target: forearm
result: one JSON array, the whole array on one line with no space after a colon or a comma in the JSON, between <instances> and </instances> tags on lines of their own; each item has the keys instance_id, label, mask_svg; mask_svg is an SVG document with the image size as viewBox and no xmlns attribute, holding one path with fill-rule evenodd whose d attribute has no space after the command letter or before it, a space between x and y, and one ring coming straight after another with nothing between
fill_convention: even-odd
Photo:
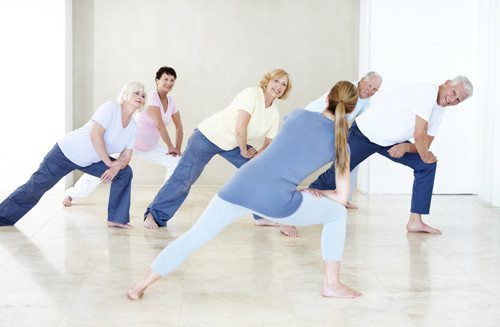
<instances>
[{"instance_id":1,"label":"forearm","mask_svg":"<svg viewBox=\"0 0 500 327\"><path fill-rule=\"evenodd\" d=\"M418 153L422 160L425 162L429 154L429 144L424 136L419 136L421 137L415 137L415 143L412 148L416 149L414 153Z\"/></svg>"},{"instance_id":2,"label":"forearm","mask_svg":"<svg viewBox=\"0 0 500 327\"><path fill-rule=\"evenodd\" d=\"M326 197L341 204L345 205L347 202L348 198L348 194L345 193L345 190L335 189L337 190L324 190L320 192Z\"/></svg>"},{"instance_id":3,"label":"forearm","mask_svg":"<svg viewBox=\"0 0 500 327\"><path fill-rule=\"evenodd\" d=\"M169 147L173 147L173 144L166 128L163 124L162 126L158 126L157 129L159 132L161 137L165 144Z\"/></svg>"},{"instance_id":4,"label":"forearm","mask_svg":"<svg viewBox=\"0 0 500 327\"><path fill-rule=\"evenodd\" d=\"M179 150L180 150L182 145L183 139L183 128L181 127L176 129L176 145L175 147Z\"/></svg>"},{"instance_id":5,"label":"forearm","mask_svg":"<svg viewBox=\"0 0 500 327\"><path fill-rule=\"evenodd\" d=\"M238 130L237 129L236 136L237 140L239 148L240 148L240 152L245 153L247 150L247 130L246 128L242 128Z\"/></svg>"},{"instance_id":6,"label":"forearm","mask_svg":"<svg viewBox=\"0 0 500 327\"><path fill-rule=\"evenodd\" d=\"M131 156L122 152L118 158L116 160L123 164L120 168L121 169L125 168L130 162L131 158Z\"/></svg>"},{"instance_id":7,"label":"forearm","mask_svg":"<svg viewBox=\"0 0 500 327\"><path fill-rule=\"evenodd\" d=\"M102 136L98 135L91 135L91 141L94 148L103 162L109 167L111 167L112 163L112 161L109 157L109 155L106 150L105 144L103 139Z\"/></svg>"}]
</instances>

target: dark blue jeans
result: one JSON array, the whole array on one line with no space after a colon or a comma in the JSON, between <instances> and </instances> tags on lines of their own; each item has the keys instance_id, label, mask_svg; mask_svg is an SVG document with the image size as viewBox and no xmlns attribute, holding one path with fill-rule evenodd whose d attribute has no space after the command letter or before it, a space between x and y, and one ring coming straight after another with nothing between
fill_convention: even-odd
<instances>
[{"instance_id":1,"label":"dark blue jeans","mask_svg":"<svg viewBox=\"0 0 500 327\"><path fill-rule=\"evenodd\" d=\"M373 154L377 153L393 161L412 168L414 172L414 179L411 206L411 213L428 214L430 210L431 200L437 163L428 164L422 161L418 153L406 153L400 158L394 158L389 155L388 151L392 146L384 147L371 142L359 129L354 123L349 130L348 138L348 142L350 149L350 167L351 171L364 160ZM323 190L336 188L335 181L335 170L333 165L317 178L309 187L311 188Z\"/></svg>"},{"instance_id":2,"label":"dark blue jeans","mask_svg":"<svg viewBox=\"0 0 500 327\"><path fill-rule=\"evenodd\" d=\"M19 220L38 203L42 196L67 174L77 169L94 176L99 177L109 168L102 161L85 167L80 167L69 160L63 153L57 144L47 154L37 170L26 183L17 189L0 204L0 226L14 225ZM111 184L108 206L108 221L124 224L128 223L130 219L129 213L130 205L131 181L133 176L131 168L127 166L116 175Z\"/></svg>"},{"instance_id":3,"label":"dark blue jeans","mask_svg":"<svg viewBox=\"0 0 500 327\"><path fill-rule=\"evenodd\" d=\"M191 187L201 174L212 157L218 154L227 160L237 168L238 168L250 160L241 156L239 147L228 151L221 149L209 140L197 129L195 129L177 166L170 178L161 188L151 204L147 208L144 217L151 213L158 225L164 227L169 219L171 219L175 213L182 204L189 193Z\"/></svg>"}]
</instances>

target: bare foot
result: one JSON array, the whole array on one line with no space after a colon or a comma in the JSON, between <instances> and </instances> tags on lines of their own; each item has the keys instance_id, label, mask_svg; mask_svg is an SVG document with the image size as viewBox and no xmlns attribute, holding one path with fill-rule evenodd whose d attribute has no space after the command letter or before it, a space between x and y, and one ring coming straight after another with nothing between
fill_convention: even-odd
<instances>
[{"instance_id":1,"label":"bare foot","mask_svg":"<svg viewBox=\"0 0 500 327\"><path fill-rule=\"evenodd\" d=\"M433 228L421 221L419 222L411 222L409 221L406 227L406 228L408 232L417 233L421 232L422 233L439 234L443 234L440 230Z\"/></svg>"},{"instance_id":2,"label":"bare foot","mask_svg":"<svg viewBox=\"0 0 500 327\"><path fill-rule=\"evenodd\" d=\"M411 212L406 228L408 232L418 233L418 232L434 234L442 234L441 230L435 229L433 228L423 222L421 214Z\"/></svg>"},{"instance_id":3,"label":"bare foot","mask_svg":"<svg viewBox=\"0 0 500 327\"><path fill-rule=\"evenodd\" d=\"M362 293L359 292L346 286L341 283L337 283L333 285L329 285L325 283L324 283L322 291L322 296L326 297L343 298L356 298L362 296Z\"/></svg>"},{"instance_id":4,"label":"bare foot","mask_svg":"<svg viewBox=\"0 0 500 327\"><path fill-rule=\"evenodd\" d=\"M72 198L69 196L67 196L67 197L63 199L62 204L66 207L70 207L72 204Z\"/></svg>"},{"instance_id":5,"label":"bare foot","mask_svg":"<svg viewBox=\"0 0 500 327\"><path fill-rule=\"evenodd\" d=\"M139 287L137 286L132 289L128 291L127 292L127 297L131 300L136 300L140 299L143 295L146 288L147 287Z\"/></svg>"},{"instance_id":6,"label":"bare foot","mask_svg":"<svg viewBox=\"0 0 500 327\"><path fill-rule=\"evenodd\" d=\"M107 222L107 226L113 228L131 229L133 229L133 227L129 224L122 224L114 222L108 221Z\"/></svg>"},{"instance_id":7,"label":"bare foot","mask_svg":"<svg viewBox=\"0 0 500 327\"><path fill-rule=\"evenodd\" d=\"M261 219L254 219L254 222L255 226L269 226L273 227L278 226L278 223L273 222L263 218Z\"/></svg>"},{"instance_id":8,"label":"bare foot","mask_svg":"<svg viewBox=\"0 0 500 327\"><path fill-rule=\"evenodd\" d=\"M151 214L149 213L143 223L144 227L147 229L158 229L159 227L158 225Z\"/></svg>"},{"instance_id":9,"label":"bare foot","mask_svg":"<svg viewBox=\"0 0 500 327\"><path fill-rule=\"evenodd\" d=\"M280 228L280 232L289 237L300 237L300 233L299 232L296 228L295 226L287 225L280 225L279 230Z\"/></svg>"},{"instance_id":10,"label":"bare foot","mask_svg":"<svg viewBox=\"0 0 500 327\"><path fill-rule=\"evenodd\" d=\"M355 204L354 204L349 201L348 201L345 206L348 209L359 209L359 207Z\"/></svg>"}]
</instances>

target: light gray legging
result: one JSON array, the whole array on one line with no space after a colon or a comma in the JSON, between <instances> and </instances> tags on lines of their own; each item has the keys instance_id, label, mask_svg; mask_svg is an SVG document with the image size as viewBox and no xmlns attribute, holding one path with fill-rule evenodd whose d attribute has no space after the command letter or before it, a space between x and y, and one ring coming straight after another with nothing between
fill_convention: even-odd
<instances>
[{"instance_id":1,"label":"light gray legging","mask_svg":"<svg viewBox=\"0 0 500 327\"><path fill-rule=\"evenodd\" d=\"M256 212L244 207L227 202L216 195L211 201L199 219L186 233L163 249L152 265L152 270L163 277L176 269L191 253L205 244L221 232L224 228L244 215ZM321 245L323 260L328 261L341 261L345 241L346 221L346 210L344 206L325 197L317 198L308 193L302 193L303 200L301 205L295 213L285 218L273 218L257 213L267 219L281 224L299 226L319 224L324 225L321 238Z\"/></svg>"}]
</instances>

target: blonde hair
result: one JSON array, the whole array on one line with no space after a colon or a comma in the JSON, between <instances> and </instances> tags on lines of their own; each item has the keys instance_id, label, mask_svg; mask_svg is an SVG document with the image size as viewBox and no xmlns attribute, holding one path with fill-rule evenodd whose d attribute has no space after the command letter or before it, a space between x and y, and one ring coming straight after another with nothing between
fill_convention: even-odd
<instances>
[{"instance_id":1,"label":"blonde hair","mask_svg":"<svg viewBox=\"0 0 500 327\"><path fill-rule=\"evenodd\" d=\"M335 116L335 160L336 174L342 175L347 171L349 171L349 155L347 151L347 141L348 123L346 115L354 110L358 99L358 91L355 85L347 81L340 81L332 88L328 95L328 105L326 110Z\"/></svg>"},{"instance_id":2,"label":"blonde hair","mask_svg":"<svg viewBox=\"0 0 500 327\"><path fill-rule=\"evenodd\" d=\"M142 83L135 81L128 81L123 87L118 96L116 101L120 104L122 104L130 100L132 96L135 92L140 92L146 94L144 85ZM146 101L143 102L146 103Z\"/></svg>"},{"instance_id":3,"label":"blonde hair","mask_svg":"<svg viewBox=\"0 0 500 327\"><path fill-rule=\"evenodd\" d=\"M292 87L292 82L289 75L285 70L281 69L276 69L274 70L269 72L265 74L262 78L260 82L260 87L261 87L263 91L265 91L267 87L270 80L274 78L280 78L284 76L288 77L288 81L286 89L283 94L278 98L283 100L286 99L291 91Z\"/></svg>"}]
</instances>

